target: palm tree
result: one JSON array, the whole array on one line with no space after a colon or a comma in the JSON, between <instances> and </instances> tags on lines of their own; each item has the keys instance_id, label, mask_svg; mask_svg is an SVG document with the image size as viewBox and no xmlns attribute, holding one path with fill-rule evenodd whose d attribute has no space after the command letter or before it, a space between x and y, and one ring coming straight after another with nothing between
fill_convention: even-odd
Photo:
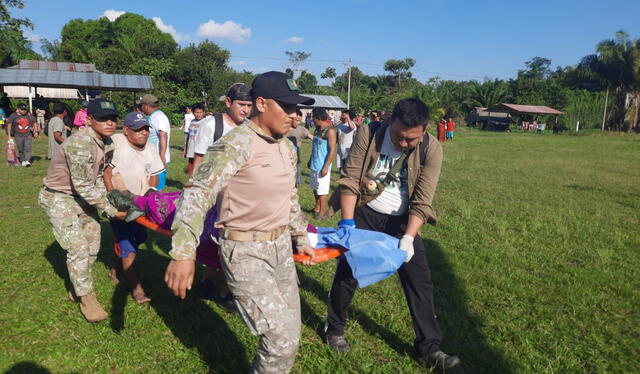
<instances>
[{"instance_id":1,"label":"palm tree","mask_svg":"<svg viewBox=\"0 0 640 374\"><path fill-rule=\"evenodd\" d=\"M607 93L612 92L612 99L611 111L605 117L604 121L614 125L617 130L621 130L625 124L628 131L637 128L640 103L640 40L630 41L627 33L623 31L617 31L614 39L605 40L597 44L596 50L597 54L584 57L577 68L578 73L585 79L607 88Z\"/></svg>"},{"instance_id":2,"label":"palm tree","mask_svg":"<svg viewBox=\"0 0 640 374\"><path fill-rule=\"evenodd\" d=\"M495 105L506 102L509 97L508 91L505 82L495 79L497 80L486 80L482 83L474 82L471 87L469 95L462 103L475 107L489 108Z\"/></svg>"}]
</instances>

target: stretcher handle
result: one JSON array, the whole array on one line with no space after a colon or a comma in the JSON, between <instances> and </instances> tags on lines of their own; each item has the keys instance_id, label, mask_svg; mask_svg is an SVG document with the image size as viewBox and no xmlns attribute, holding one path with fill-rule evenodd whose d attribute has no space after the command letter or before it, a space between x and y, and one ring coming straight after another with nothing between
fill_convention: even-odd
<instances>
[{"instance_id":1,"label":"stretcher handle","mask_svg":"<svg viewBox=\"0 0 640 374\"><path fill-rule=\"evenodd\" d=\"M335 258L339 256L343 253L343 249L333 248L320 248L315 250L316 257L315 262L318 263L327 261ZM294 262L301 262L305 260L309 260L311 258L309 255L293 254Z\"/></svg>"}]
</instances>

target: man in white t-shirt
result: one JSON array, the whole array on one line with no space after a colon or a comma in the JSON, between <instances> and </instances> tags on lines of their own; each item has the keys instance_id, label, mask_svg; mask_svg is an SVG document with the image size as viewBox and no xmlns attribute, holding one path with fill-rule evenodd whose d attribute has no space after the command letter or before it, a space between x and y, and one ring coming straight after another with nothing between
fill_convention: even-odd
<instances>
[{"instance_id":1,"label":"man in white t-shirt","mask_svg":"<svg viewBox=\"0 0 640 374\"><path fill-rule=\"evenodd\" d=\"M343 110L340 116L340 120L337 127L338 143L338 149L337 166L340 167L344 164L352 144L356 128L357 128L355 123L350 117L349 110Z\"/></svg>"},{"instance_id":2,"label":"man in white t-shirt","mask_svg":"<svg viewBox=\"0 0 640 374\"><path fill-rule=\"evenodd\" d=\"M122 191L126 190L135 195L144 195L148 189L155 187L158 182L158 175L165 171L164 165L158 153L153 145L147 145L150 129L149 124L143 113L132 112L128 114L124 121L123 134L116 134L111 137L114 146L113 155L109 164L104 170L104 182L107 190L116 189ZM117 254L121 260L121 270L132 290L132 296L135 302L140 304L150 301L139 282L133 266L139 244L146 242L146 228L134 222L126 222L112 219L111 224L117 246ZM113 269L111 273L113 278L118 279Z\"/></svg>"},{"instance_id":3,"label":"man in white t-shirt","mask_svg":"<svg viewBox=\"0 0 640 374\"><path fill-rule=\"evenodd\" d=\"M204 118L208 120L200 124L195 141L195 152L193 169L195 170L210 146L219 138L234 128L242 124L251 111L252 105L252 99L250 93L250 87L242 83L235 83L229 89L225 99L226 111L220 115ZM222 123L218 123L221 118Z\"/></svg>"},{"instance_id":4,"label":"man in white t-shirt","mask_svg":"<svg viewBox=\"0 0 640 374\"><path fill-rule=\"evenodd\" d=\"M159 177L157 189L161 190L165 187L167 175L166 168L170 163L170 122L167 116L159 109L158 99L155 95L147 94L142 97L140 102L142 111L147 115L150 128L149 138L149 142L155 144L159 153L161 159L165 167L165 170Z\"/></svg>"}]
</instances>

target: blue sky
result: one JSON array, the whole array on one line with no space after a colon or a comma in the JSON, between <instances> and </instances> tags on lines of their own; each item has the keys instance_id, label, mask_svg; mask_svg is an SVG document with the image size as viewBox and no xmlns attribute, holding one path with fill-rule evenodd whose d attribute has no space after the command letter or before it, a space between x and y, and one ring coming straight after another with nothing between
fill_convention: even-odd
<instances>
[{"instance_id":1,"label":"blue sky","mask_svg":"<svg viewBox=\"0 0 640 374\"><path fill-rule=\"evenodd\" d=\"M640 38L640 0L539 0L535 1L505 0L466 1L458 0L373 1L369 0L317 1L191 1L129 1L26 0L25 9L11 11L17 17L29 17L36 27L26 34L35 40L40 38L57 39L63 25L73 18L94 19L106 14L112 17L123 11L137 13L155 20L160 29L172 33L182 47L208 37L232 53L231 63L235 68L253 71L282 70L287 66L285 50L310 52L312 57L302 66L318 76L328 66L335 67L339 74L347 69L344 61L350 59L367 74L382 74L384 61L393 58L415 58L414 76L423 82L434 76L457 80L492 78L510 79L534 56L550 58L554 66L574 65L585 55L593 53L597 42L612 37L617 30L624 29L634 38Z\"/></svg>"}]
</instances>

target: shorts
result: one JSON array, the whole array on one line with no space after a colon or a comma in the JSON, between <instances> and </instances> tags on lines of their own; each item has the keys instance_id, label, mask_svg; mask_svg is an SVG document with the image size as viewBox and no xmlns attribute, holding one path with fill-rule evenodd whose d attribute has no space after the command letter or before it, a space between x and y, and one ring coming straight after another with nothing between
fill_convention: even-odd
<instances>
[{"instance_id":1,"label":"shorts","mask_svg":"<svg viewBox=\"0 0 640 374\"><path fill-rule=\"evenodd\" d=\"M145 242L147 238L147 233L146 228L134 222L127 222L116 220L111 220L110 222L115 238L116 243L118 244L115 248L116 255L121 258L127 258L130 253L137 253L139 245Z\"/></svg>"},{"instance_id":2,"label":"shorts","mask_svg":"<svg viewBox=\"0 0 640 374\"><path fill-rule=\"evenodd\" d=\"M165 169L162 173L158 174L158 181L157 185L156 190L160 191L164 189L166 185L167 179L167 169ZM167 161L166 168L168 168L170 163L168 162Z\"/></svg>"},{"instance_id":3,"label":"shorts","mask_svg":"<svg viewBox=\"0 0 640 374\"><path fill-rule=\"evenodd\" d=\"M312 190L314 190L315 194L320 196L321 195L328 195L330 188L331 164L330 166L327 175L323 177L320 177L321 171L310 170L310 185Z\"/></svg>"},{"instance_id":4,"label":"shorts","mask_svg":"<svg viewBox=\"0 0 640 374\"><path fill-rule=\"evenodd\" d=\"M446 134L446 139L453 139L454 135L454 132L452 131L447 131Z\"/></svg>"}]
</instances>

